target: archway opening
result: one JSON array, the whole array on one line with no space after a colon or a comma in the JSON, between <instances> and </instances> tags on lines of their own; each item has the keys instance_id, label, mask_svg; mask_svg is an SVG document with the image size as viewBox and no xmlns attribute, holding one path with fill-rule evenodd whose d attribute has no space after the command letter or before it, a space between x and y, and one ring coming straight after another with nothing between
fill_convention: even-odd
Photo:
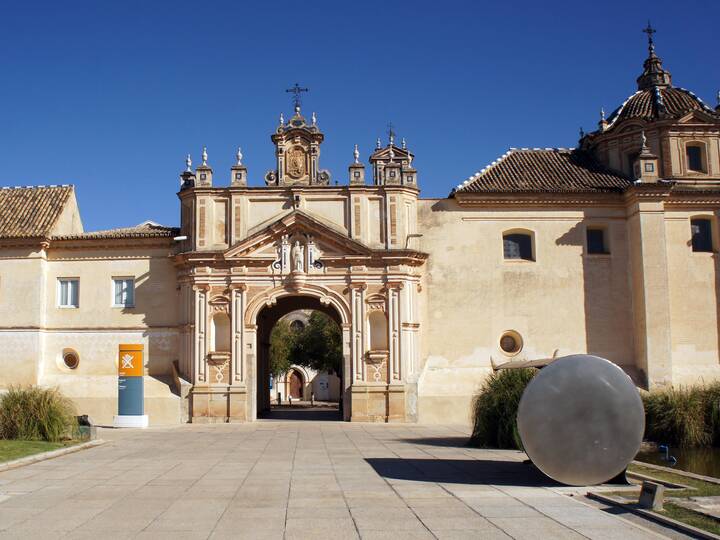
<instances>
[{"instance_id":1,"label":"archway opening","mask_svg":"<svg viewBox=\"0 0 720 540\"><path fill-rule=\"evenodd\" d=\"M326 420L342 420L344 416L345 392L344 375L346 359L343 355L341 316L333 307L324 305L315 297L297 295L280 298L274 305L264 307L256 317L258 345L256 391L257 417L269 419Z\"/></svg>"}]
</instances>

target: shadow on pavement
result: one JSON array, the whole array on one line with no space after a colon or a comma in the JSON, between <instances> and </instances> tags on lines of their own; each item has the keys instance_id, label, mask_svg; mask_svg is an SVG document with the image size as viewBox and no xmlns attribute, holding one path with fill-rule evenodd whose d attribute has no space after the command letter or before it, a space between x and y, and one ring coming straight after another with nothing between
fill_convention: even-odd
<instances>
[{"instance_id":1,"label":"shadow on pavement","mask_svg":"<svg viewBox=\"0 0 720 540\"><path fill-rule=\"evenodd\" d=\"M281 406L272 406L270 410L258 414L258 419L265 420L287 420L310 421L342 421L342 417L338 407L317 407L295 406L279 405Z\"/></svg>"},{"instance_id":2,"label":"shadow on pavement","mask_svg":"<svg viewBox=\"0 0 720 540\"><path fill-rule=\"evenodd\" d=\"M370 458L366 460L375 470L380 475L389 479L408 480L441 483L504 485L536 487L548 487L562 485L546 476L530 463L511 461L468 459L413 459L391 458Z\"/></svg>"},{"instance_id":3,"label":"shadow on pavement","mask_svg":"<svg viewBox=\"0 0 720 540\"><path fill-rule=\"evenodd\" d=\"M412 444L443 447L454 447L459 448L466 447L470 447L469 442L470 436L449 436L445 437L413 438L412 437L396 439L400 442L406 442Z\"/></svg>"}]
</instances>

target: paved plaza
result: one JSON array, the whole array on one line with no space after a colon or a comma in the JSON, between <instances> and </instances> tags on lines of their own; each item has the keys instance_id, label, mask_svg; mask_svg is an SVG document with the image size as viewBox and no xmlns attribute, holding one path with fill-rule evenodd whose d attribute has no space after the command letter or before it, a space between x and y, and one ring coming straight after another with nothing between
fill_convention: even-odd
<instances>
[{"instance_id":1,"label":"paved plaza","mask_svg":"<svg viewBox=\"0 0 720 540\"><path fill-rule=\"evenodd\" d=\"M307 421L263 421L250 424L194 425L143 430L99 430L105 445L0 473L0 538L150 538L256 538L260 539L301 538L326 539L481 538L587 538L628 540L660 537L656 532L580 501L585 490L571 490L548 481L522 460L526 457L520 452L483 450L464 447L468 434L459 428L431 426L359 424Z\"/></svg>"}]
</instances>

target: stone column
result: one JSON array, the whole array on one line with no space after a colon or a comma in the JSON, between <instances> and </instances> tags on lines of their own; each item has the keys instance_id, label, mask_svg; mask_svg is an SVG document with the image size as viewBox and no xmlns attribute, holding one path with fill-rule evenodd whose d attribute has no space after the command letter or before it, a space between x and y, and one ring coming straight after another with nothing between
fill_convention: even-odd
<instances>
[{"instance_id":1,"label":"stone column","mask_svg":"<svg viewBox=\"0 0 720 540\"><path fill-rule=\"evenodd\" d=\"M233 375L231 384L245 384L244 349L244 316L247 286L244 284L233 284L231 287L231 303L232 347L232 371Z\"/></svg>"},{"instance_id":2,"label":"stone column","mask_svg":"<svg viewBox=\"0 0 720 540\"><path fill-rule=\"evenodd\" d=\"M401 357L401 341L400 337L401 327L401 311L400 292L404 286L404 282L393 282L387 284L388 292L388 319L389 341L389 364L390 368L389 379L391 383L401 381L403 376Z\"/></svg>"},{"instance_id":3,"label":"stone column","mask_svg":"<svg viewBox=\"0 0 720 540\"><path fill-rule=\"evenodd\" d=\"M352 382L365 380L364 344L365 344L365 291L367 287L366 283L354 283L350 285L351 293L352 327L351 331L352 337L352 374L351 378Z\"/></svg>"},{"instance_id":4,"label":"stone column","mask_svg":"<svg viewBox=\"0 0 720 540\"><path fill-rule=\"evenodd\" d=\"M207 350L207 322L208 304L207 305L209 285L195 285L193 289L195 293L195 323L194 364L193 369L194 377L193 384L207 384L207 366L206 362Z\"/></svg>"}]
</instances>

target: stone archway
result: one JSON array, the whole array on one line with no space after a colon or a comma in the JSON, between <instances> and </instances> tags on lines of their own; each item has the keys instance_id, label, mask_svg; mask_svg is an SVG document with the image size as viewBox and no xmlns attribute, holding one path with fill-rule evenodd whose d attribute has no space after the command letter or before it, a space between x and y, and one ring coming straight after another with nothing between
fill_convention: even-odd
<instances>
[{"instance_id":1,"label":"stone archway","mask_svg":"<svg viewBox=\"0 0 720 540\"><path fill-rule=\"evenodd\" d=\"M294 399L301 400L303 399L304 379L301 373L297 369L292 369L288 379L289 388L288 391L289 395Z\"/></svg>"},{"instance_id":2,"label":"stone archway","mask_svg":"<svg viewBox=\"0 0 720 540\"><path fill-rule=\"evenodd\" d=\"M326 314L339 326L343 335L343 359L342 372L338 374L341 380L341 396L340 407L343 419L349 420L351 416L350 388L351 358L349 344L349 325L347 321L347 312L343 312L347 307L343 302L339 303L329 301L327 295L309 294L305 291L289 293L285 291L278 291L277 295L272 296L262 303L252 303L248 307L246 320L254 318L254 324L257 355L249 358L248 373L255 373L254 381L248 383L254 391L254 400L250 405L254 407L253 418L269 410L271 401L268 386L270 378L269 365L270 332L279 319L291 312L299 310L315 310ZM288 374L289 381L292 374Z\"/></svg>"}]
</instances>

